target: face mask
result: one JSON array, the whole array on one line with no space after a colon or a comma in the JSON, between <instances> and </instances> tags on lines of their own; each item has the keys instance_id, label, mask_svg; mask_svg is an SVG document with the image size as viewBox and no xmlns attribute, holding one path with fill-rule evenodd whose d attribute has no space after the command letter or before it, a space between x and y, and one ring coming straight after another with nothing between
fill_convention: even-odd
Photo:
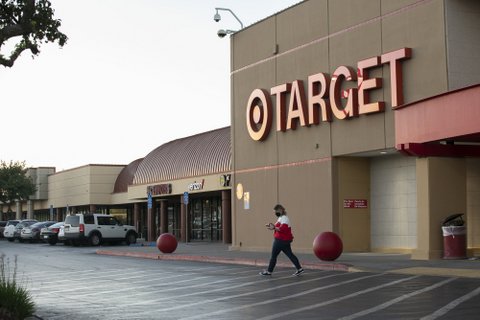
<instances>
[{"instance_id":1,"label":"face mask","mask_svg":"<svg viewBox=\"0 0 480 320\"><path fill-rule=\"evenodd\" d=\"M276 210L275 214L278 218L279 217L283 214L281 212L277 211Z\"/></svg>"}]
</instances>

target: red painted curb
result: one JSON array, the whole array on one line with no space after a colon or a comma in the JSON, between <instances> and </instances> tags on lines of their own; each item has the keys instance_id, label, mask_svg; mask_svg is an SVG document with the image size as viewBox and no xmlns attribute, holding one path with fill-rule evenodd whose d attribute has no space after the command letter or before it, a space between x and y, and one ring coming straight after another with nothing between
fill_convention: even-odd
<instances>
[{"instance_id":1,"label":"red painted curb","mask_svg":"<svg viewBox=\"0 0 480 320\"><path fill-rule=\"evenodd\" d=\"M127 252L103 250L97 250L96 254L102 255L119 256L158 260L181 261L189 261L226 264L244 265L264 267L268 265L268 261L261 259L230 258L207 256L185 255L149 253L139 252ZM303 269L334 271L350 271L350 265L335 263L320 263L302 263ZM279 262L277 265L281 267L291 267L291 263Z\"/></svg>"}]
</instances>

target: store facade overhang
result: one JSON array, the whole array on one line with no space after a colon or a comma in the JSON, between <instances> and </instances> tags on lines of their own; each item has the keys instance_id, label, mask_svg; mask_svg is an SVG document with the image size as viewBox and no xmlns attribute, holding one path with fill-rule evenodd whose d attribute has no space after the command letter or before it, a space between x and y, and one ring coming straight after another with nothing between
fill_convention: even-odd
<instances>
[{"instance_id":1,"label":"store facade overhang","mask_svg":"<svg viewBox=\"0 0 480 320\"><path fill-rule=\"evenodd\" d=\"M480 84L466 87L395 108L395 129L396 149L407 155L424 157L431 156L460 157L480 157Z\"/></svg>"}]
</instances>

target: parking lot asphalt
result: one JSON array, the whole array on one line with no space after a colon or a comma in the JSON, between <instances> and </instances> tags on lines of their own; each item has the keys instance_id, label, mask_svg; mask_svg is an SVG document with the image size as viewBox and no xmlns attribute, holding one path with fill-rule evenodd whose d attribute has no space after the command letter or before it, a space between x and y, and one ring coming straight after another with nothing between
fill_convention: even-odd
<instances>
[{"instance_id":1,"label":"parking lot asphalt","mask_svg":"<svg viewBox=\"0 0 480 320\"><path fill-rule=\"evenodd\" d=\"M313 253L296 253L305 270L333 270L354 272L359 271L400 273L406 274L429 275L480 278L480 258L444 260L445 259L427 260L414 260L407 254L361 253L342 253L339 258L334 261L323 261L317 258ZM179 243L174 253L163 253L157 248L155 243L140 242L134 245L126 246L114 246L97 249L96 254L103 255L120 256L137 258L161 260L190 261L258 266L260 270L268 265L269 252L256 252L237 250L232 250L228 244L201 242ZM293 267L290 261L281 253L276 266L283 267Z\"/></svg>"}]
</instances>

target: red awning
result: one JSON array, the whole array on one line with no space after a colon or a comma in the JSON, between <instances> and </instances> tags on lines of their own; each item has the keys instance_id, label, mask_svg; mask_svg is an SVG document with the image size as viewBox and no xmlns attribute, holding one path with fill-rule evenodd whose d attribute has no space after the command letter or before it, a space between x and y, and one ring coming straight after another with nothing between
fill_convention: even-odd
<instances>
[{"instance_id":1,"label":"red awning","mask_svg":"<svg viewBox=\"0 0 480 320\"><path fill-rule=\"evenodd\" d=\"M464 88L398 107L395 111L396 148L406 154L420 156L480 156L480 84Z\"/></svg>"}]
</instances>

